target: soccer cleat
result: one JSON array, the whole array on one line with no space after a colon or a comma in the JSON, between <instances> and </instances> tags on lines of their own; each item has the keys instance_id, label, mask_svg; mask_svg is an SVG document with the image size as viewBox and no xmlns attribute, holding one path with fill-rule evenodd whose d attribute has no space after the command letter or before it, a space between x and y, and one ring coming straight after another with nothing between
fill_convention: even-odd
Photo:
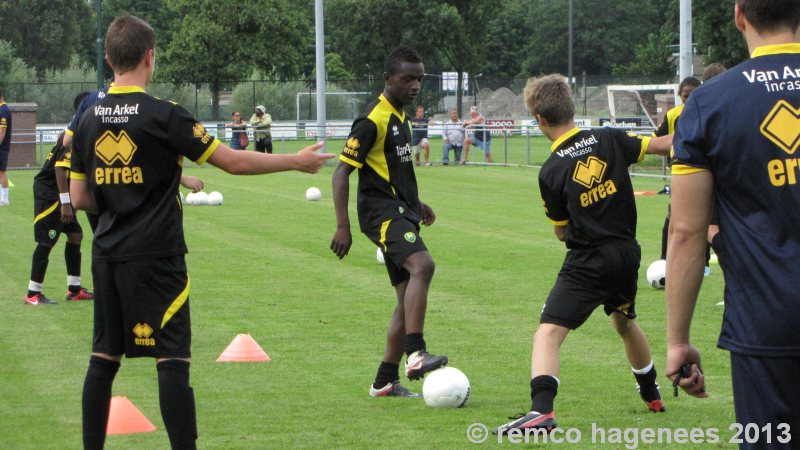
<instances>
[{"instance_id":1,"label":"soccer cleat","mask_svg":"<svg viewBox=\"0 0 800 450\"><path fill-rule=\"evenodd\" d=\"M72 301L93 300L94 298L93 293L89 292L86 288L81 288L77 293L73 293L70 291L68 291L65 297L65 301Z\"/></svg>"},{"instance_id":2,"label":"soccer cleat","mask_svg":"<svg viewBox=\"0 0 800 450\"><path fill-rule=\"evenodd\" d=\"M416 398L422 396L418 393L415 393L410 391L405 387L400 384L399 380L387 384L383 387L379 389L374 388L374 384L370 386L370 396L375 397L381 397L385 396L390 397L397 397Z\"/></svg>"},{"instance_id":3,"label":"soccer cleat","mask_svg":"<svg viewBox=\"0 0 800 450\"><path fill-rule=\"evenodd\" d=\"M528 429L543 429L550 431L556 428L555 416L553 411L544 414L534 411L527 413L521 413L515 416L508 417L513 420L512 421L500 426L495 432L495 434L504 434L513 429L525 430Z\"/></svg>"},{"instance_id":4,"label":"soccer cleat","mask_svg":"<svg viewBox=\"0 0 800 450\"><path fill-rule=\"evenodd\" d=\"M636 388L639 392L642 399L646 404L649 410L650 411L656 413L665 411L665 406L663 401L661 397L660 387L656 382L656 390L658 398L650 401L646 400L641 393L640 385L636 384Z\"/></svg>"},{"instance_id":5,"label":"soccer cleat","mask_svg":"<svg viewBox=\"0 0 800 450\"><path fill-rule=\"evenodd\" d=\"M407 357L405 368L407 377L411 380L416 380L424 377L425 374L429 372L444 366L448 363L448 357L445 355L432 355L425 351L416 351Z\"/></svg>"},{"instance_id":6,"label":"soccer cleat","mask_svg":"<svg viewBox=\"0 0 800 450\"><path fill-rule=\"evenodd\" d=\"M43 293L39 292L31 296L26 295L24 298L24 305L57 305L58 303L49 299L45 297Z\"/></svg>"}]
</instances>

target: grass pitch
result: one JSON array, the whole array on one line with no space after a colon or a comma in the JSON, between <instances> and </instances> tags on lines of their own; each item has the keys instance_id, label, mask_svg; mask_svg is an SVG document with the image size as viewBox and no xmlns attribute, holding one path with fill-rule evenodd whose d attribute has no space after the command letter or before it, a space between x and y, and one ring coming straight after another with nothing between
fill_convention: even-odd
<instances>
[{"instance_id":1,"label":"grass pitch","mask_svg":"<svg viewBox=\"0 0 800 450\"><path fill-rule=\"evenodd\" d=\"M194 338L191 379L197 402L200 449L323 448L472 448L466 432L471 423L483 423L491 429L507 421L506 416L529 408L530 343L543 304L566 252L543 215L536 179L538 169L519 167L420 167L417 172L422 199L434 208L437 223L421 232L438 266L430 292L425 336L431 352L449 354L451 366L461 369L471 380L472 397L466 409L434 410L419 400L370 398L367 391L381 358L387 324L396 299L384 268L376 262L374 246L358 231L355 209L356 175L351 176L351 218L355 240L350 255L340 262L328 248L335 225L330 186L331 166L316 175L289 173L257 177L232 177L212 167L189 167L185 171L204 179L207 191L222 191L225 201L221 207L185 207ZM731 448L733 414L728 354L715 348L721 318L722 276L717 265L704 282L695 318L692 338L704 355L710 399L672 398L670 382L663 376L665 323L664 293L650 288L644 276L648 264L659 257L661 228L668 203L667 196L637 196L639 215L638 237L644 251L637 308L641 325L650 340L668 412L649 414L636 392L622 344L600 310L562 346L562 384L555 404L559 426L580 431L580 442L560 444L578 448ZM33 249L31 184L35 171L12 172L11 207L0 208L0 286L6 295L0 309L0 449L81 448L80 396L91 345L92 303L65 303L52 307L23 307ZM127 396L158 429L150 433L108 437L106 449L168 448L168 440L160 416L153 359L124 360L114 386L114 395ZM273 359L267 363L216 363L216 358L238 333L250 333ZM58 301L66 290L62 240L52 252L44 292ZM87 235L83 245L84 285L91 287L89 230L83 213L79 215ZM670 441L647 441L628 429L670 429ZM659 178L636 177L635 189L656 192L665 182ZM307 202L303 193L310 185L322 189L322 201ZM692 428L703 430L703 440L690 441ZM405 382L411 389L421 391L422 382ZM718 444L705 430L717 428ZM482 446L497 446L495 436Z\"/></svg>"}]
</instances>

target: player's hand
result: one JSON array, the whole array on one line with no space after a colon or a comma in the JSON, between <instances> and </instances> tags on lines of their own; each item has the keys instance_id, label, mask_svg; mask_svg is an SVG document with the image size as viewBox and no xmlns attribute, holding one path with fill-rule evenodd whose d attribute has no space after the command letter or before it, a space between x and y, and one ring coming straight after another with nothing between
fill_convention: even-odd
<instances>
[{"instance_id":1,"label":"player's hand","mask_svg":"<svg viewBox=\"0 0 800 450\"><path fill-rule=\"evenodd\" d=\"M186 175L182 175L180 182L182 186L191 190L194 194L204 189L204 183L200 178Z\"/></svg>"},{"instance_id":2,"label":"player's hand","mask_svg":"<svg viewBox=\"0 0 800 450\"><path fill-rule=\"evenodd\" d=\"M66 224L72 222L74 218L74 212L70 203L61 205L61 222Z\"/></svg>"},{"instance_id":3,"label":"player's hand","mask_svg":"<svg viewBox=\"0 0 800 450\"><path fill-rule=\"evenodd\" d=\"M705 377L702 370L701 359L699 351L691 343L676 345L668 345L665 374L674 382L680 376L677 386L684 390L688 394L700 398L704 398L708 397L705 386Z\"/></svg>"},{"instance_id":4,"label":"player's hand","mask_svg":"<svg viewBox=\"0 0 800 450\"><path fill-rule=\"evenodd\" d=\"M204 183L200 178L186 175L182 175L180 181L181 185L190 190L194 193L201 191L204 187Z\"/></svg>"},{"instance_id":5,"label":"player's hand","mask_svg":"<svg viewBox=\"0 0 800 450\"><path fill-rule=\"evenodd\" d=\"M430 206L424 203L421 203L422 215L422 221L423 225L428 226L432 225L435 222L436 216L434 212Z\"/></svg>"},{"instance_id":6,"label":"player's hand","mask_svg":"<svg viewBox=\"0 0 800 450\"><path fill-rule=\"evenodd\" d=\"M320 141L313 145L301 149L296 155L296 161L298 165L297 170L298 170L308 173L316 173L324 165L325 161L336 156L337 155L326 153L318 153L318 150L325 145L323 141Z\"/></svg>"},{"instance_id":7,"label":"player's hand","mask_svg":"<svg viewBox=\"0 0 800 450\"><path fill-rule=\"evenodd\" d=\"M330 245L331 250L341 259L347 255L352 244L352 236L349 228L337 228L336 232L335 232Z\"/></svg>"}]
</instances>

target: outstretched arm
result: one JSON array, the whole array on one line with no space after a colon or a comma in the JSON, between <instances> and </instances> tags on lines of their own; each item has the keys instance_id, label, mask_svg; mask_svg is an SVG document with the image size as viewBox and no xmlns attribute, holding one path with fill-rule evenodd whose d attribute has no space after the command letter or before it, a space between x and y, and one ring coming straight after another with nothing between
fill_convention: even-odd
<instances>
[{"instance_id":1,"label":"outstretched arm","mask_svg":"<svg viewBox=\"0 0 800 450\"><path fill-rule=\"evenodd\" d=\"M316 152L325 145L322 141L304 148L294 154L270 154L254 152L246 152L236 151L221 143L208 160L209 163L231 174L244 175L252 175L294 170L310 173L317 173L327 159L334 158L334 154L320 153Z\"/></svg>"}]
</instances>

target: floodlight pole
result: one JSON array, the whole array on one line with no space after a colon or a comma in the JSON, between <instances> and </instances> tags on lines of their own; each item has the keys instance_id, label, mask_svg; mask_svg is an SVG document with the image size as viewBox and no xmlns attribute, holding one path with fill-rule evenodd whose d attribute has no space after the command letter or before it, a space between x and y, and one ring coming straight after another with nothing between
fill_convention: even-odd
<instances>
[{"instance_id":1,"label":"floodlight pole","mask_svg":"<svg viewBox=\"0 0 800 450\"><path fill-rule=\"evenodd\" d=\"M323 0L315 0L315 27L316 49L316 73L317 95L317 124L318 140L326 141L327 136L326 129L326 105L325 101L326 83L325 57L324 40L324 23Z\"/></svg>"},{"instance_id":2,"label":"floodlight pole","mask_svg":"<svg viewBox=\"0 0 800 450\"><path fill-rule=\"evenodd\" d=\"M680 80L693 75L692 59L692 0L680 0L680 53L680 59L679 76Z\"/></svg>"},{"instance_id":3,"label":"floodlight pole","mask_svg":"<svg viewBox=\"0 0 800 450\"><path fill-rule=\"evenodd\" d=\"M102 0L95 0L96 16L96 53L97 75L97 88L98 90L103 88L104 80L104 69L103 46L103 34L102 25L103 21L102 16Z\"/></svg>"},{"instance_id":4,"label":"floodlight pole","mask_svg":"<svg viewBox=\"0 0 800 450\"><path fill-rule=\"evenodd\" d=\"M572 90L573 86L573 0L569 0L568 5L568 81L569 85Z\"/></svg>"}]
</instances>

